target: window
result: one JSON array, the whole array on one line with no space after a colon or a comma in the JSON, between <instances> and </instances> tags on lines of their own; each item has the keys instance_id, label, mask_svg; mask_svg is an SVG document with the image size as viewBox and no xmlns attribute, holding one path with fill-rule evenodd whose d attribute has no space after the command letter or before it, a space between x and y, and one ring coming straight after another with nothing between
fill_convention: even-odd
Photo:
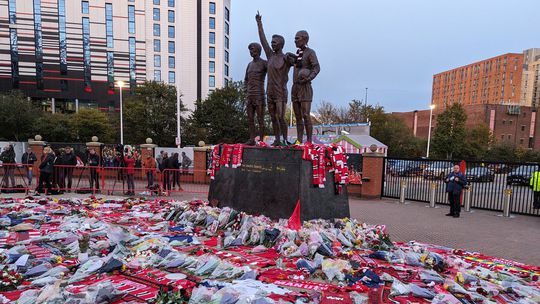
<instances>
[{"instance_id":1,"label":"window","mask_svg":"<svg viewBox=\"0 0 540 304\"><path fill-rule=\"evenodd\" d=\"M503 120L502 122L503 126L506 122L506 120Z\"/></svg>"},{"instance_id":2,"label":"window","mask_svg":"<svg viewBox=\"0 0 540 304\"><path fill-rule=\"evenodd\" d=\"M229 20L230 14L229 9L226 7L225 10L225 20L227 21L231 21Z\"/></svg>"},{"instance_id":3,"label":"window","mask_svg":"<svg viewBox=\"0 0 540 304\"><path fill-rule=\"evenodd\" d=\"M153 0L153 4L156 5L160 5L160 0Z\"/></svg>"},{"instance_id":4,"label":"window","mask_svg":"<svg viewBox=\"0 0 540 304\"><path fill-rule=\"evenodd\" d=\"M214 88L215 86L215 76L211 75L209 77L209 87Z\"/></svg>"},{"instance_id":5,"label":"window","mask_svg":"<svg viewBox=\"0 0 540 304\"><path fill-rule=\"evenodd\" d=\"M215 14L216 12L216 6L215 2L210 2L209 5L209 13L211 14Z\"/></svg>"},{"instance_id":6,"label":"window","mask_svg":"<svg viewBox=\"0 0 540 304\"><path fill-rule=\"evenodd\" d=\"M114 53L109 51L108 53L107 51L107 81L109 90L114 90Z\"/></svg>"},{"instance_id":7,"label":"window","mask_svg":"<svg viewBox=\"0 0 540 304\"><path fill-rule=\"evenodd\" d=\"M168 81L170 84L174 84L175 82L175 72L173 71L169 71L168 76Z\"/></svg>"},{"instance_id":8,"label":"window","mask_svg":"<svg viewBox=\"0 0 540 304\"><path fill-rule=\"evenodd\" d=\"M168 67L171 68L175 68L175 57L173 56L169 56L168 59Z\"/></svg>"},{"instance_id":9,"label":"window","mask_svg":"<svg viewBox=\"0 0 540 304\"><path fill-rule=\"evenodd\" d=\"M83 40L83 70L84 90L87 92L91 92L91 62L90 39L90 23L88 17L82 17Z\"/></svg>"},{"instance_id":10,"label":"window","mask_svg":"<svg viewBox=\"0 0 540 304\"><path fill-rule=\"evenodd\" d=\"M225 51L225 62L228 63L229 61L229 52L227 51Z\"/></svg>"},{"instance_id":11,"label":"window","mask_svg":"<svg viewBox=\"0 0 540 304\"><path fill-rule=\"evenodd\" d=\"M135 34L135 8L133 5L129 5L128 8L128 33L131 34Z\"/></svg>"},{"instance_id":12,"label":"window","mask_svg":"<svg viewBox=\"0 0 540 304\"><path fill-rule=\"evenodd\" d=\"M224 72L225 76L229 76L229 67L226 63L224 66Z\"/></svg>"},{"instance_id":13,"label":"window","mask_svg":"<svg viewBox=\"0 0 540 304\"><path fill-rule=\"evenodd\" d=\"M210 32L209 35L209 43L211 44L215 44L215 32Z\"/></svg>"},{"instance_id":14,"label":"window","mask_svg":"<svg viewBox=\"0 0 540 304\"><path fill-rule=\"evenodd\" d=\"M175 53L175 42L173 41L169 41L168 44L168 52L171 53Z\"/></svg>"},{"instance_id":15,"label":"window","mask_svg":"<svg viewBox=\"0 0 540 304\"><path fill-rule=\"evenodd\" d=\"M159 82L160 80L161 82L161 71L159 70L154 70L154 80Z\"/></svg>"},{"instance_id":16,"label":"window","mask_svg":"<svg viewBox=\"0 0 540 304\"><path fill-rule=\"evenodd\" d=\"M228 50L229 46L229 38L227 37L225 37L224 41L225 39L225 48L227 48Z\"/></svg>"},{"instance_id":17,"label":"window","mask_svg":"<svg viewBox=\"0 0 540 304\"><path fill-rule=\"evenodd\" d=\"M504 134L501 135L501 140L504 140Z\"/></svg>"},{"instance_id":18,"label":"window","mask_svg":"<svg viewBox=\"0 0 540 304\"><path fill-rule=\"evenodd\" d=\"M209 50L209 58L215 58L215 49L214 47L210 47Z\"/></svg>"},{"instance_id":19,"label":"window","mask_svg":"<svg viewBox=\"0 0 540 304\"><path fill-rule=\"evenodd\" d=\"M509 121L510 126L513 122L513 120L509 120Z\"/></svg>"},{"instance_id":20,"label":"window","mask_svg":"<svg viewBox=\"0 0 540 304\"><path fill-rule=\"evenodd\" d=\"M209 73L215 73L215 62L213 61L209 61Z\"/></svg>"},{"instance_id":21,"label":"window","mask_svg":"<svg viewBox=\"0 0 540 304\"><path fill-rule=\"evenodd\" d=\"M154 52L160 52L161 50L161 41L158 39L154 39Z\"/></svg>"},{"instance_id":22,"label":"window","mask_svg":"<svg viewBox=\"0 0 540 304\"><path fill-rule=\"evenodd\" d=\"M161 56L159 55L154 55L154 67L161 67Z\"/></svg>"},{"instance_id":23,"label":"window","mask_svg":"<svg viewBox=\"0 0 540 304\"><path fill-rule=\"evenodd\" d=\"M153 24L153 34L155 37L159 37L160 35L160 24Z\"/></svg>"},{"instance_id":24,"label":"window","mask_svg":"<svg viewBox=\"0 0 540 304\"><path fill-rule=\"evenodd\" d=\"M153 8L153 20L156 21L160 21L160 9L158 8Z\"/></svg>"},{"instance_id":25,"label":"window","mask_svg":"<svg viewBox=\"0 0 540 304\"><path fill-rule=\"evenodd\" d=\"M229 35L229 23L227 22L225 22L225 34Z\"/></svg>"},{"instance_id":26,"label":"window","mask_svg":"<svg viewBox=\"0 0 540 304\"><path fill-rule=\"evenodd\" d=\"M171 38L175 38L175 27L173 26L168 26L168 37Z\"/></svg>"},{"instance_id":27,"label":"window","mask_svg":"<svg viewBox=\"0 0 540 304\"><path fill-rule=\"evenodd\" d=\"M509 141L511 138L511 134L508 134L507 137Z\"/></svg>"},{"instance_id":28,"label":"window","mask_svg":"<svg viewBox=\"0 0 540 304\"><path fill-rule=\"evenodd\" d=\"M520 140L520 144L523 144L524 143L524 139L522 137Z\"/></svg>"},{"instance_id":29,"label":"window","mask_svg":"<svg viewBox=\"0 0 540 304\"><path fill-rule=\"evenodd\" d=\"M129 37L128 43L129 55L129 70L130 90L134 90L136 86L136 41L134 37Z\"/></svg>"},{"instance_id":30,"label":"window","mask_svg":"<svg viewBox=\"0 0 540 304\"><path fill-rule=\"evenodd\" d=\"M58 15L59 37L59 43L60 65L60 75L67 75L67 44L66 23L65 0L58 0Z\"/></svg>"},{"instance_id":31,"label":"window","mask_svg":"<svg viewBox=\"0 0 540 304\"><path fill-rule=\"evenodd\" d=\"M82 1L82 13L85 14L89 14L89 2L87 1Z\"/></svg>"},{"instance_id":32,"label":"window","mask_svg":"<svg viewBox=\"0 0 540 304\"><path fill-rule=\"evenodd\" d=\"M17 28L12 27L9 29L10 45L11 69L12 87L16 89L19 88L19 60L18 43ZM16 0L9 0L8 2L9 18L9 22L11 26L16 24Z\"/></svg>"},{"instance_id":33,"label":"window","mask_svg":"<svg viewBox=\"0 0 540 304\"><path fill-rule=\"evenodd\" d=\"M175 12L171 10L169 10L168 13L168 22L173 23L175 22Z\"/></svg>"},{"instance_id":34,"label":"window","mask_svg":"<svg viewBox=\"0 0 540 304\"><path fill-rule=\"evenodd\" d=\"M107 3L105 4L106 16L106 40L107 46L108 48L112 48L114 43L113 30L113 10L112 5L111 3Z\"/></svg>"},{"instance_id":35,"label":"window","mask_svg":"<svg viewBox=\"0 0 540 304\"><path fill-rule=\"evenodd\" d=\"M209 20L209 28L211 29L215 29L215 19L214 17L210 17Z\"/></svg>"},{"instance_id":36,"label":"window","mask_svg":"<svg viewBox=\"0 0 540 304\"><path fill-rule=\"evenodd\" d=\"M522 125L521 127L521 131L525 131L525 125Z\"/></svg>"},{"instance_id":37,"label":"window","mask_svg":"<svg viewBox=\"0 0 540 304\"><path fill-rule=\"evenodd\" d=\"M168 0L168 6L171 7L175 7L175 0Z\"/></svg>"},{"instance_id":38,"label":"window","mask_svg":"<svg viewBox=\"0 0 540 304\"><path fill-rule=\"evenodd\" d=\"M37 89L44 89L43 74L44 70L43 59L43 42L42 21L41 4L41 0L34 0L33 5L34 3L34 35L35 41L36 75L36 79Z\"/></svg>"}]
</instances>

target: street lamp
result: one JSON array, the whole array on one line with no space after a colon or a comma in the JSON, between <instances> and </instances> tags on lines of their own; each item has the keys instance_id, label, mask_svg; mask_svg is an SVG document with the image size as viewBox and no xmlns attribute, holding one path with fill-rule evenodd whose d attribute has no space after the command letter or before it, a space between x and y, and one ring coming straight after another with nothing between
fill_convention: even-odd
<instances>
[{"instance_id":1,"label":"street lamp","mask_svg":"<svg viewBox=\"0 0 540 304\"><path fill-rule=\"evenodd\" d=\"M119 87L120 99L120 142L123 146L124 143L123 132L123 104L122 89L125 84L123 81L117 81L117 86Z\"/></svg>"},{"instance_id":2,"label":"street lamp","mask_svg":"<svg viewBox=\"0 0 540 304\"><path fill-rule=\"evenodd\" d=\"M431 103L430 108L429 126L428 133L428 140L427 145L426 158L429 158L430 147L431 133L432 124L433 110L435 107L435 105Z\"/></svg>"}]
</instances>

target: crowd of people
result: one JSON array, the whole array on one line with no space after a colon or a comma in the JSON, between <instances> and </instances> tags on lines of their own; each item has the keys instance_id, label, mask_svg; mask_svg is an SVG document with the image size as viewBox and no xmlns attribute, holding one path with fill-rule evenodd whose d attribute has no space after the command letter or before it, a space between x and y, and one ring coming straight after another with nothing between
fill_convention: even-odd
<instances>
[{"instance_id":1,"label":"crowd of people","mask_svg":"<svg viewBox=\"0 0 540 304\"><path fill-rule=\"evenodd\" d=\"M7 145L0 155L3 171L0 188L7 191L20 188L22 189L31 187L33 179L37 172L38 178L35 193L61 194L75 190L80 190L78 185L83 175L88 177L90 192L100 192L100 175L103 167L113 168L119 168L116 179L127 186L126 195L135 195L135 176L136 168L141 168L147 180L146 189L161 188L166 191L175 190L182 190L180 183L180 174L187 173L193 161L183 151L181 159L178 153L174 153L169 157L168 152L161 151L156 159L150 153L143 161L141 151L129 146L119 150L107 147L103 148L101 155L93 148L87 149L84 163L80 156L76 155L72 147L64 147L55 151L49 146L45 146L37 170L34 165L38 159L30 147L22 156L21 163L16 163L16 155L13 145ZM23 185L16 185L15 176L16 169L24 171ZM75 167L83 167L76 186L73 182ZM163 184L155 183L158 173L163 173Z\"/></svg>"}]
</instances>

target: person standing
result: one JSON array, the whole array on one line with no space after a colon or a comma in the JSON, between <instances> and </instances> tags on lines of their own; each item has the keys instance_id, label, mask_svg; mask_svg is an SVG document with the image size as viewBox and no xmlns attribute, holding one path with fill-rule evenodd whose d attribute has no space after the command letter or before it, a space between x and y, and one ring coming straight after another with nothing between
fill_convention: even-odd
<instances>
[{"instance_id":1,"label":"person standing","mask_svg":"<svg viewBox=\"0 0 540 304\"><path fill-rule=\"evenodd\" d=\"M172 189L173 187L173 191L177 185L178 186L178 190L182 190L181 186L180 185L180 168L179 155L178 153L174 153L170 161L171 161L171 165L173 172Z\"/></svg>"},{"instance_id":2,"label":"person standing","mask_svg":"<svg viewBox=\"0 0 540 304\"><path fill-rule=\"evenodd\" d=\"M152 156L151 154L148 154L146 158L143 163L143 167L144 167L146 171L147 181L147 188L150 188L154 183L154 178L156 167L156 161Z\"/></svg>"},{"instance_id":3,"label":"person standing","mask_svg":"<svg viewBox=\"0 0 540 304\"><path fill-rule=\"evenodd\" d=\"M540 171L536 170L533 174L530 179L530 186L533 192L534 197L533 198L533 208L536 209L540 209Z\"/></svg>"},{"instance_id":4,"label":"person standing","mask_svg":"<svg viewBox=\"0 0 540 304\"><path fill-rule=\"evenodd\" d=\"M71 192L73 176L73 172L76 165L77 167L77 159L71 147L66 147L65 152L64 159L65 171L64 175L66 180L65 179L64 184L68 187L66 188L67 192ZM67 179L67 184L66 182Z\"/></svg>"},{"instance_id":5,"label":"person standing","mask_svg":"<svg viewBox=\"0 0 540 304\"><path fill-rule=\"evenodd\" d=\"M38 185L35 191L35 194L38 194L42 192L49 193L52 187L51 181L54 168L55 156L51 148L47 146L43 151L42 160L39 167L39 178Z\"/></svg>"},{"instance_id":6,"label":"person standing","mask_svg":"<svg viewBox=\"0 0 540 304\"><path fill-rule=\"evenodd\" d=\"M447 194L448 192L448 200L450 204L450 213L446 214L446 216L452 216L455 218L459 218L461 209L461 195L463 188L467 185L467 181L465 175L460 172L460 168L457 164L453 168L451 173L446 177L445 182L447 184L446 189Z\"/></svg>"},{"instance_id":7,"label":"person standing","mask_svg":"<svg viewBox=\"0 0 540 304\"><path fill-rule=\"evenodd\" d=\"M26 170L26 176L28 180L28 186L31 186L33 177L33 166L35 162L37 159L36 155L32 152L32 150L29 146L24 154L23 153L22 160L22 164L25 166Z\"/></svg>"},{"instance_id":8,"label":"person standing","mask_svg":"<svg viewBox=\"0 0 540 304\"><path fill-rule=\"evenodd\" d=\"M159 166L159 170L160 170L163 177L163 186L164 190L170 190L170 174L168 166L169 163L168 154L167 152L164 152L162 158L161 164Z\"/></svg>"},{"instance_id":9,"label":"person standing","mask_svg":"<svg viewBox=\"0 0 540 304\"><path fill-rule=\"evenodd\" d=\"M134 182L135 164L136 160L131 151L128 151L124 157L124 162L126 166L125 170L128 189L128 192L124 193L127 195L135 195L134 188Z\"/></svg>"},{"instance_id":10,"label":"person standing","mask_svg":"<svg viewBox=\"0 0 540 304\"><path fill-rule=\"evenodd\" d=\"M14 176L15 166L15 158L16 156L12 144L6 146L0 155L0 160L2 163L4 174L2 182L2 187L6 188L10 188L9 181L11 181L11 187L15 189L15 180Z\"/></svg>"},{"instance_id":11,"label":"person standing","mask_svg":"<svg viewBox=\"0 0 540 304\"><path fill-rule=\"evenodd\" d=\"M65 149L61 148L58 153L55 160L54 167L54 175L53 182L56 186L59 193L63 193L63 191L65 191L64 165L65 165L64 159L65 155Z\"/></svg>"},{"instance_id":12,"label":"person standing","mask_svg":"<svg viewBox=\"0 0 540 304\"><path fill-rule=\"evenodd\" d=\"M181 166L182 168L184 173L187 173L192 163L192 160L187 156L185 152L182 152L182 159Z\"/></svg>"},{"instance_id":13,"label":"person standing","mask_svg":"<svg viewBox=\"0 0 540 304\"><path fill-rule=\"evenodd\" d=\"M100 164L100 158L98 154L96 152L94 148L90 148L88 158L87 164L90 168L90 187L92 191L97 190L98 192L100 188L99 185L99 177L98 168ZM95 189L94 187L95 184Z\"/></svg>"}]
</instances>

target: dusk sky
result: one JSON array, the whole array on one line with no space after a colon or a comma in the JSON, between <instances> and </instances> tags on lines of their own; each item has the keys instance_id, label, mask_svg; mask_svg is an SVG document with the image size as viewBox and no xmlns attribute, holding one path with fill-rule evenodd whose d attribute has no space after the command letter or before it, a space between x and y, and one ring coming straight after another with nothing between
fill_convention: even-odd
<instances>
[{"instance_id":1,"label":"dusk sky","mask_svg":"<svg viewBox=\"0 0 540 304\"><path fill-rule=\"evenodd\" d=\"M285 51L295 52L294 35L297 30L304 29L310 33L310 47L316 50L321 66L321 74L313 81L314 95L314 109L322 99L341 106L353 99L363 99L368 86L368 103L377 103L385 107L386 111L405 111L428 108L431 98L432 74L505 53L520 53L526 48L540 47L540 37L537 24L540 10L540 0L371 0L232 0L231 29L231 44L232 75L235 80L242 80L250 57L246 46L253 41L259 41L254 17L258 9L263 17L263 22L268 39L274 34L282 34L286 40Z\"/></svg>"}]
</instances>

